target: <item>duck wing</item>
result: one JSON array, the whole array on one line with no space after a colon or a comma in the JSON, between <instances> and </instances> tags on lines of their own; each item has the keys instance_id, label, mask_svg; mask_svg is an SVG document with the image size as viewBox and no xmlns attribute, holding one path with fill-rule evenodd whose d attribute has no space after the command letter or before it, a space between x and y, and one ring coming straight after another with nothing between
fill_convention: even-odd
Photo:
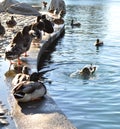
<instances>
[{"instance_id":1,"label":"duck wing","mask_svg":"<svg viewBox=\"0 0 120 129\"><path fill-rule=\"evenodd\" d=\"M20 73L18 74L14 77L12 81L12 85L14 86L23 81L27 81L30 80L30 76L26 74Z\"/></svg>"},{"instance_id":2,"label":"duck wing","mask_svg":"<svg viewBox=\"0 0 120 129\"><path fill-rule=\"evenodd\" d=\"M29 94L33 92L38 89L41 89L42 87L47 88L42 84L44 83L38 82L29 81L26 81L18 83L14 89L13 90L13 95L15 93L19 94L24 93L25 94Z\"/></svg>"},{"instance_id":3,"label":"duck wing","mask_svg":"<svg viewBox=\"0 0 120 129\"><path fill-rule=\"evenodd\" d=\"M5 58L9 59L7 60L12 60L17 58L20 57L21 53L22 53L22 49L17 46L18 45L11 43L13 44L9 44L6 49L5 54Z\"/></svg>"},{"instance_id":4,"label":"duck wing","mask_svg":"<svg viewBox=\"0 0 120 129\"><path fill-rule=\"evenodd\" d=\"M6 21L6 23L8 27L12 27L16 25L17 24L15 20L8 20L10 21Z\"/></svg>"},{"instance_id":5,"label":"duck wing","mask_svg":"<svg viewBox=\"0 0 120 129\"><path fill-rule=\"evenodd\" d=\"M43 21L45 26L44 31L48 33L53 33L54 31L54 29L52 23L48 20L46 19Z\"/></svg>"},{"instance_id":6,"label":"duck wing","mask_svg":"<svg viewBox=\"0 0 120 129\"><path fill-rule=\"evenodd\" d=\"M4 35L5 34L5 30L4 26L1 25L0 28L0 35Z\"/></svg>"},{"instance_id":7,"label":"duck wing","mask_svg":"<svg viewBox=\"0 0 120 129\"><path fill-rule=\"evenodd\" d=\"M23 37L21 32L18 32L14 38L13 38L12 42L16 44L20 44L20 42Z\"/></svg>"},{"instance_id":8,"label":"duck wing","mask_svg":"<svg viewBox=\"0 0 120 129\"><path fill-rule=\"evenodd\" d=\"M31 93L35 90L34 86L34 83L32 82L27 81L23 81L23 82L18 83L14 89L13 88L13 93L21 94L22 93L27 94L25 93L29 94L27 93Z\"/></svg>"},{"instance_id":9,"label":"duck wing","mask_svg":"<svg viewBox=\"0 0 120 129\"><path fill-rule=\"evenodd\" d=\"M36 24L36 25L39 30L43 30L45 26L44 22L40 21Z\"/></svg>"}]
</instances>

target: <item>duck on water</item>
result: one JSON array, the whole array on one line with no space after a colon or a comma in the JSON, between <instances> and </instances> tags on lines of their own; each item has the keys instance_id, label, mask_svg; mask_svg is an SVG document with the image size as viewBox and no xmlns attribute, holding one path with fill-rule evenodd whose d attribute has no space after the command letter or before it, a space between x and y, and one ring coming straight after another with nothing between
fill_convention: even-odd
<instances>
[{"instance_id":1,"label":"duck on water","mask_svg":"<svg viewBox=\"0 0 120 129\"><path fill-rule=\"evenodd\" d=\"M81 23L77 22L78 21L74 22L73 18L71 21L71 25L72 29L74 27L80 27L81 25Z\"/></svg>"},{"instance_id":2,"label":"duck on water","mask_svg":"<svg viewBox=\"0 0 120 129\"><path fill-rule=\"evenodd\" d=\"M94 45L97 47L102 46L103 46L103 41L100 41L100 39L97 39Z\"/></svg>"},{"instance_id":3,"label":"duck on water","mask_svg":"<svg viewBox=\"0 0 120 129\"><path fill-rule=\"evenodd\" d=\"M70 77L75 77L79 76L84 79L88 79L94 74L96 70L96 66L91 64L92 65L86 66L85 66L81 69L77 70L77 71L72 73L71 75L70 73Z\"/></svg>"}]
</instances>

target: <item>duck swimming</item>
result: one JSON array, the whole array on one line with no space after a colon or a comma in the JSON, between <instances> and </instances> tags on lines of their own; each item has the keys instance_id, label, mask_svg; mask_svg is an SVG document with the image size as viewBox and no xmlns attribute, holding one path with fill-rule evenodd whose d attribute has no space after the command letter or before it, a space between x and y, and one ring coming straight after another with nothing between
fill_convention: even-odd
<instances>
[{"instance_id":1,"label":"duck swimming","mask_svg":"<svg viewBox=\"0 0 120 129\"><path fill-rule=\"evenodd\" d=\"M7 21L6 22L7 26L11 28L15 26L17 23L14 18L15 17L11 16L11 19Z\"/></svg>"},{"instance_id":2,"label":"duck swimming","mask_svg":"<svg viewBox=\"0 0 120 129\"><path fill-rule=\"evenodd\" d=\"M79 71L79 73L82 77L87 78L91 76L96 70L96 66L94 66L91 64L90 66L86 66L82 69Z\"/></svg>"},{"instance_id":3,"label":"duck swimming","mask_svg":"<svg viewBox=\"0 0 120 129\"><path fill-rule=\"evenodd\" d=\"M103 46L103 42L98 39L97 39L94 45L98 47L101 46Z\"/></svg>"},{"instance_id":4,"label":"duck swimming","mask_svg":"<svg viewBox=\"0 0 120 129\"><path fill-rule=\"evenodd\" d=\"M18 83L14 89L13 87L13 94L15 98L18 102L26 102L40 99L40 98L44 97L44 96L47 92L47 90L44 84L40 82L28 81L23 81L19 83Z\"/></svg>"},{"instance_id":5,"label":"duck swimming","mask_svg":"<svg viewBox=\"0 0 120 129\"><path fill-rule=\"evenodd\" d=\"M2 25L0 21L0 36L3 36L5 33L5 29L3 25Z\"/></svg>"},{"instance_id":6,"label":"duck swimming","mask_svg":"<svg viewBox=\"0 0 120 129\"><path fill-rule=\"evenodd\" d=\"M78 77L82 77L84 79L88 79L94 74L96 70L96 66L91 64L90 66L85 66L81 69L79 71L79 69L76 71L70 74L70 77L74 78L75 77L80 78Z\"/></svg>"},{"instance_id":7,"label":"duck swimming","mask_svg":"<svg viewBox=\"0 0 120 129\"><path fill-rule=\"evenodd\" d=\"M82 25L78 22L74 22L73 18L71 21L71 27L80 27Z\"/></svg>"},{"instance_id":8,"label":"duck swimming","mask_svg":"<svg viewBox=\"0 0 120 129\"><path fill-rule=\"evenodd\" d=\"M29 31L31 30L31 26L25 26L22 31L23 32L18 32L15 37L14 37L12 41L7 47L5 53L5 58L9 60L10 60L11 64L12 64L11 60L18 59L18 64L21 64L20 59L19 59L21 55L21 54L25 53L25 57L26 56L28 55L26 54L30 47L33 35L32 36L32 32L30 35Z\"/></svg>"}]
</instances>

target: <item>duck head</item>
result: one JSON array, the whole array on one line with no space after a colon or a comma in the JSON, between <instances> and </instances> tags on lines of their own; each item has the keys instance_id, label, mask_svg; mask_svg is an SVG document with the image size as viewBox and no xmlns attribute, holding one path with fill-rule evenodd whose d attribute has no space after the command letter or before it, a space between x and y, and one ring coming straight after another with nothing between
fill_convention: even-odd
<instances>
[{"instance_id":1,"label":"duck head","mask_svg":"<svg viewBox=\"0 0 120 129\"><path fill-rule=\"evenodd\" d=\"M88 67L84 67L86 68L83 68L80 72L82 76L90 76L90 69Z\"/></svg>"},{"instance_id":2,"label":"duck head","mask_svg":"<svg viewBox=\"0 0 120 129\"><path fill-rule=\"evenodd\" d=\"M23 74L29 74L29 72L30 68L26 66L23 66L22 71Z\"/></svg>"},{"instance_id":3,"label":"duck head","mask_svg":"<svg viewBox=\"0 0 120 129\"><path fill-rule=\"evenodd\" d=\"M35 72L31 74L30 77L30 81L32 81L37 82L39 79L39 73Z\"/></svg>"}]
</instances>

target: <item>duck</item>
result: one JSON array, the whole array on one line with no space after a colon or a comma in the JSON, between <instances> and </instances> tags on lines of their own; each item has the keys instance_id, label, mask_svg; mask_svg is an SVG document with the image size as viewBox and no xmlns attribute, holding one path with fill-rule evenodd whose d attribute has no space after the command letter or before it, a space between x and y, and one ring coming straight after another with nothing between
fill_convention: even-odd
<instances>
[{"instance_id":1,"label":"duck","mask_svg":"<svg viewBox=\"0 0 120 129\"><path fill-rule=\"evenodd\" d=\"M16 26L17 22L15 21L14 16L11 16L11 19L7 21L6 22L6 23L9 28L14 28L12 27Z\"/></svg>"},{"instance_id":2,"label":"duck","mask_svg":"<svg viewBox=\"0 0 120 129\"><path fill-rule=\"evenodd\" d=\"M12 85L14 86L23 81L27 81L30 80L30 73L29 75L30 68L27 66L23 66L22 71L21 73L16 74L12 81Z\"/></svg>"},{"instance_id":3,"label":"duck","mask_svg":"<svg viewBox=\"0 0 120 129\"><path fill-rule=\"evenodd\" d=\"M0 21L0 36L3 36L5 33L5 28L1 23Z\"/></svg>"},{"instance_id":4,"label":"duck","mask_svg":"<svg viewBox=\"0 0 120 129\"><path fill-rule=\"evenodd\" d=\"M40 30L36 30L35 34L36 33L35 35L37 35L33 38L32 43L33 45L37 45L40 44L40 43L42 39L42 32Z\"/></svg>"},{"instance_id":5,"label":"duck","mask_svg":"<svg viewBox=\"0 0 120 129\"><path fill-rule=\"evenodd\" d=\"M87 78L89 78L92 74L93 76L93 74L96 70L96 66L94 66L91 64L90 66L86 66L79 71L79 73L82 77Z\"/></svg>"},{"instance_id":6,"label":"duck","mask_svg":"<svg viewBox=\"0 0 120 129\"><path fill-rule=\"evenodd\" d=\"M39 82L41 76L40 73L36 72L32 72L34 73L30 74L30 81Z\"/></svg>"},{"instance_id":7,"label":"duck","mask_svg":"<svg viewBox=\"0 0 120 129\"><path fill-rule=\"evenodd\" d=\"M46 8L48 3L45 1L42 2L44 8Z\"/></svg>"},{"instance_id":8,"label":"duck","mask_svg":"<svg viewBox=\"0 0 120 129\"><path fill-rule=\"evenodd\" d=\"M56 8L53 13L54 15L58 15L59 11L58 8Z\"/></svg>"},{"instance_id":9,"label":"duck","mask_svg":"<svg viewBox=\"0 0 120 129\"><path fill-rule=\"evenodd\" d=\"M36 29L36 28L41 31L45 28L45 24L44 23L41 19L43 18L41 17L43 16L39 15L38 14L36 22L32 24L32 29Z\"/></svg>"},{"instance_id":10,"label":"duck","mask_svg":"<svg viewBox=\"0 0 120 129\"><path fill-rule=\"evenodd\" d=\"M102 46L103 46L103 41L101 41L98 39L97 39L94 45L97 47Z\"/></svg>"},{"instance_id":11,"label":"duck","mask_svg":"<svg viewBox=\"0 0 120 129\"><path fill-rule=\"evenodd\" d=\"M27 51L29 50L32 40L33 36L33 34L28 32L31 30L31 26L25 26L22 31L22 32L20 31L17 33L13 39L6 48L5 53L5 59L6 59L10 60L10 64L12 64L12 60L17 59L18 59L18 63L19 65L21 64L20 59L21 54L24 54L25 52L25 56L29 56L27 55Z\"/></svg>"},{"instance_id":12,"label":"duck","mask_svg":"<svg viewBox=\"0 0 120 129\"><path fill-rule=\"evenodd\" d=\"M42 82L30 81L23 81L19 83L13 88L12 92L15 99L19 102L27 102L41 99L42 98L46 95L47 91L46 87Z\"/></svg>"},{"instance_id":13,"label":"duck","mask_svg":"<svg viewBox=\"0 0 120 129\"><path fill-rule=\"evenodd\" d=\"M57 16L57 18L55 18L54 17L53 22L58 25L64 24L64 20L62 19L63 13L63 11L61 9Z\"/></svg>"},{"instance_id":14,"label":"duck","mask_svg":"<svg viewBox=\"0 0 120 129\"><path fill-rule=\"evenodd\" d=\"M39 16L41 15L37 16L37 21L35 23L31 24L31 31L33 31L35 37L33 38L32 42L35 46L36 42L37 44L40 43L41 39L42 41L42 32L44 28L44 24L41 20L40 22L41 16Z\"/></svg>"},{"instance_id":15,"label":"duck","mask_svg":"<svg viewBox=\"0 0 120 129\"><path fill-rule=\"evenodd\" d=\"M71 21L71 27L80 27L81 25L82 24L78 22L74 22L73 18Z\"/></svg>"},{"instance_id":16,"label":"duck","mask_svg":"<svg viewBox=\"0 0 120 129\"><path fill-rule=\"evenodd\" d=\"M43 15L42 15L41 19L43 22L45 26L44 27L43 31L49 33L50 34L54 32L54 30L52 22L49 20L48 21L45 14Z\"/></svg>"}]
</instances>

